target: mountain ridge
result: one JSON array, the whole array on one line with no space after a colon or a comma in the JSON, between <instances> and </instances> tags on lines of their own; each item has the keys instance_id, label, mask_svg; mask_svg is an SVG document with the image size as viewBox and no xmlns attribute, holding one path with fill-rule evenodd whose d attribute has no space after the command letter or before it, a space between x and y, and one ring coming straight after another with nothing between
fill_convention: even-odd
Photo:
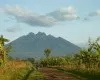
<instances>
[{"instance_id":1,"label":"mountain ridge","mask_svg":"<svg viewBox=\"0 0 100 80\"><path fill-rule=\"evenodd\" d=\"M29 34L22 36L11 42L12 46L14 46L14 50L17 52L12 52L11 56L16 57L33 57L31 56L35 57L39 57L43 56L43 53L44 49L49 48L51 48L52 51L51 55L56 56L62 56L68 54L72 54L70 53L76 52L81 49L79 48L81 47L79 47L72 43L66 40L61 37L55 37L49 34L50 35L47 35L43 32L39 32L36 34L35 34L32 32L29 33Z\"/></svg>"}]
</instances>

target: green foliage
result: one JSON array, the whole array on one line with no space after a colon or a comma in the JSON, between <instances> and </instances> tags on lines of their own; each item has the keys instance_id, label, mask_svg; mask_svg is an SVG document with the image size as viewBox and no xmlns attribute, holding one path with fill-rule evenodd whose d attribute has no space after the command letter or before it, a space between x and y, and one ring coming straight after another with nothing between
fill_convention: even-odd
<instances>
[{"instance_id":1,"label":"green foliage","mask_svg":"<svg viewBox=\"0 0 100 80\"><path fill-rule=\"evenodd\" d=\"M3 47L4 45L5 42L9 42L10 41L2 36L4 35L1 35L0 38L0 45L1 43Z\"/></svg>"},{"instance_id":2,"label":"green foliage","mask_svg":"<svg viewBox=\"0 0 100 80\"><path fill-rule=\"evenodd\" d=\"M67 65L71 67L73 66L77 68L75 69L83 68L90 69L99 68L100 66L100 37L98 38L94 41L92 41L89 37L89 45L88 49L81 49L79 53L72 55L74 56L70 56L56 57L49 57L49 55L51 51L52 50L46 49L44 50L46 58L40 60L40 62L42 65L43 66L62 66Z\"/></svg>"},{"instance_id":3,"label":"green foliage","mask_svg":"<svg viewBox=\"0 0 100 80\"><path fill-rule=\"evenodd\" d=\"M8 42L8 39L3 38L3 35L1 35L0 40L0 54L1 60L4 62L2 63L6 62L6 57L7 59L6 54L5 47L4 46L4 42Z\"/></svg>"},{"instance_id":4,"label":"green foliage","mask_svg":"<svg viewBox=\"0 0 100 80\"><path fill-rule=\"evenodd\" d=\"M11 53L11 48L12 48L11 44L6 47L5 46L5 42L9 42L10 41L2 36L4 35L1 35L0 38L0 57L1 61L0 59L1 62L0 63L5 63L7 60L7 56L10 51Z\"/></svg>"},{"instance_id":5,"label":"green foliage","mask_svg":"<svg viewBox=\"0 0 100 80\"><path fill-rule=\"evenodd\" d=\"M27 60L31 62L33 65L35 61L35 59L34 58L28 58Z\"/></svg>"},{"instance_id":6,"label":"green foliage","mask_svg":"<svg viewBox=\"0 0 100 80\"><path fill-rule=\"evenodd\" d=\"M49 49L45 49L44 51L44 55L46 56L47 59L50 55L51 51L51 49L47 48Z\"/></svg>"},{"instance_id":7,"label":"green foliage","mask_svg":"<svg viewBox=\"0 0 100 80\"><path fill-rule=\"evenodd\" d=\"M40 60L40 62L41 66L45 67L50 66L58 66L66 64L66 59L63 57L49 57L48 59L46 58Z\"/></svg>"},{"instance_id":8,"label":"green foliage","mask_svg":"<svg viewBox=\"0 0 100 80\"><path fill-rule=\"evenodd\" d=\"M97 38L96 40L92 42L90 38L89 41L89 45L88 49L83 49L79 52L81 53L76 54L74 57L76 61L80 62L80 66L82 64L84 64L86 68L95 68L93 67L99 68L100 66L100 43L99 45L100 38Z\"/></svg>"},{"instance_id":9,"label":"green foliage","mask_svg":"<svg viewBox=\"0 0 100 80\"><path fill-rule=\"evenodd\" d=\"M68 72L72 72L71 71L78 75L81 74L80 76L82 76L88 78L88 80L100 80L99 73L100 75L100 37L99 37L94 41L92 41L89 37L89 47L86 49L81 49L80 52L75 54L71 56L55 57L51 57L45 58L40 60L40 62L43 67L49 67L47 66L52 67L53 67L55 66L65 68Z\"/></svg>"},{"instance_id":10,"label":"green foliage","mask_svg":"<svg viewBox=\"0 0 100 80\"><path fill-rule=\"evenodd\" d=\"M14 60L14 58L10 56L8 56L8 60L11 60L9 61Z\"/></svg>"}]
</instances>

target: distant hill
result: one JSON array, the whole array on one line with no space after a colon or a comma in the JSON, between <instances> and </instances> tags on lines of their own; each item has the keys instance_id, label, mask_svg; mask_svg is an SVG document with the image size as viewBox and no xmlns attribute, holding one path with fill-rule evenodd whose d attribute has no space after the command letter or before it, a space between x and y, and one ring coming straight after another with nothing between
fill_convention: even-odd
<instances>
[{"instance_id":1,"label":"distant hill","mask_svg":"<svg viewBox=\"0 0 100 80\"><path fill-rule=\"evenodd\" d=\"M69 54L76 52L80 50L80 47L79 47L68 41L60 37L57 37L57 38L51 35L46 35L46 34L42 32L37 32L39 33L35 34L31 32L32 33L30 33L27 35L22 36L15 40L11 42L14 50L16 52L12 52L10 55L14 57L26 58L29 57L39 57L43 56L44 50L44 49L49 48L51 48L52 52L51 55L56 56L61 56Z\"/></svg>"}]
</instances>

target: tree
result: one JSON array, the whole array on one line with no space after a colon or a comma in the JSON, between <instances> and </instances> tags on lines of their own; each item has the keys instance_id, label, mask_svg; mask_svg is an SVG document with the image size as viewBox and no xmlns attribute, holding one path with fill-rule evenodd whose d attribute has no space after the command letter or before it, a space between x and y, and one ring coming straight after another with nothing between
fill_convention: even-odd
<instances>
[{"instance_id":1,"label":"tree","mask_svg":"<svg viewBox=\"0 0 100 80\"><path fill-rule=\"evenodd\" d=\"M2 36L4 35L1 35L0 38L0 43L3 47L4 45L5 42L9 42L10 41Z\"/></svg>"},{"instance_id":2,"label":"tree","mask_svg":"<svg viewBox=\"0 0 100 80\"><path fill-rule=\"evenodd\" d=\"M31 62L33 65L35 61L35 59L34 58L27 58L27 60Z\"/></svg>"},{"instance_id":3,"label":"tree","mask_svg":"<svg viewBox=\"0 0 100 80\"><path fill-rule=\"evenodd\" d=\"M93 42L92 43L90 39L89 43L89 47L90 46L92 51L93 51L98 55L100 55L100 37L99 37Z\"/></svg>"},{"instance_id":4,"label":"tree","mask_svg":"<svg viewBox=\"0 0 100 80\"><path fill-rule=\"evenodd\" d=\"M52 50L48 48L44 50L44 54L47 59L50 55L51 51Z\"/></svg>"},{"instance_id":5,"label":"tree","mask_svg":"<svg viewBox=\"0 0 100 80\"><path fill-rule=\"evenodd\" d=\"M4 64L6 61L7 57L7 53L8 53L10 49L6 48L4 44L5 42L9 42L10 41L2 36L4 35L1 35L0 38L0 58L3 62Z\"/></svg>"},{"instance_id":6,"label":"tree","mask_svg":"<svg viewBox=\"0 0 100 80\"><path fill-rule=\"evenodd\" d=\"M86 49L84 49L80 50L80 53L75 55L75 59L81 64L81 63L85 65L86 68L91 68L91 67L96 65L96 63L98 67L100 64L100 37L98 37L95 41L91 41L90 37L88 43L89 41L89 47Z\"/></svg>"}]
</instances>

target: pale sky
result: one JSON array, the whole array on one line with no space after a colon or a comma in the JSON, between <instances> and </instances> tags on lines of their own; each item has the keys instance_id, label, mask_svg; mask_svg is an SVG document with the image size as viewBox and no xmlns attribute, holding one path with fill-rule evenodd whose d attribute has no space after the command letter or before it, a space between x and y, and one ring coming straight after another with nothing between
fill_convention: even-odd
<instances>
[{"instance_id":1,"label":"pale sky","mask_svg":"<svg viewBox=\"0 0 100 80\"><path fill-rule=\"evenodd\" d=\"M93 39L99 36L100 32L100 0L0 0L0 35L2 34L6 37L12 41L13 40L23 35L25 35L29 33L29 32L38 33L39 31L41 32L45 32L46 34L50 34L56 37L60 37L59 36L73 43L83 43L87 42L89 37L93 38Z\"/></svg>"}]
</instances>

